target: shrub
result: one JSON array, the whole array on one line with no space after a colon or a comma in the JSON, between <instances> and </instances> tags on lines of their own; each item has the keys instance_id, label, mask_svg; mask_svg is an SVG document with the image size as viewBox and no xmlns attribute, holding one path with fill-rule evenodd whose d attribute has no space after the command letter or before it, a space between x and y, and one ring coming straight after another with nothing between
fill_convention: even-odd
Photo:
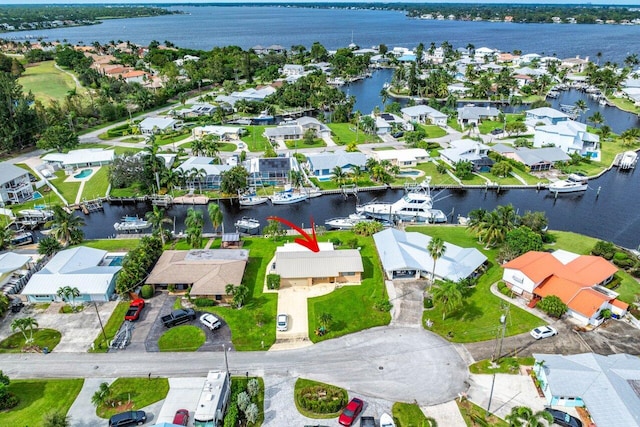
<instances>
[{"instance_id":1,"label":"shrub","mask_svg":"<svg viewBox=\"0 0 640 427\"><path fill-rule=\"evenodd\" d=\"M198 297L200 298L195 298L194 303L197 307L211 307L216 305L215 301L211 299L202 297Z\"/></svg>"},{"instance_id":2,"label":"shrub","mask_svg":"<svg viewBox=\"0 0 640 427\"><path fill-rule=\"evenodd\" d=\"M612 242L598 241L595 245L591 252L592 254L597 256L601 256L608 260L612 259L616 253L615 246Z\"/></svg>"},{"instance_id":3,"label":"shrub","mask_svg":"<svg viewBox=\"0 0 640 427\"><path fill-rule=\"evenodd\" d=\"M347 404L347 394L345 390L326 385L312 385L301 389L298 398L298 404L306 410L319 414L333 414L338 412Z\"/></svg>"},{"instance_id":4,"label":"shrub","mask_svg":"<svg viewBox=\"0 0 640 427\"><path fill-rule=\"evenodd\" d=\"M379 300L374 303L374 308L382 312L387 312L391 310L393 306L389 300Z\"/></svg>"},{"instance_id":5,"label":"shrub","mask_svg":"<svg viewBox=\"0 0 640 427\"><path fill-rule=\"evenodd\" d=\"M620 261L628 259L628 255L626 253L622 252L615 252L613 259L615 261Z\"/></svg>"},{"instance_id":6,"label":"shrub","mask_svg":"<svg viewBox=\"0 0 640 427\"><path fill-rule=\"evenodd\" d=\"M276 290L280 288L281 280L281 279L280 275L274 274L271 274L267 275L267 288L272 290Z\"/></svg>"},{"instance_id":7,"label":"shrub","mask_svg":"<svg viewBox=\"0 0 640 427\"><path fill-rule=\"evenodd\" d=\"M554 317L559 318L567 312L568 308L566 304L564 304L560 298L554 295L549 295L551 296L544 297L537 305L538 308L549 315Z\"/></svg>"},{"instance_id":8,"label":"shrub","mask_svg":"<svg viewBox=\"0 0 640 427\"><path fill-rule=\"evenodd\" d=\"M168 291L173 293L174 291L175 293L176 286L175 288L175 284L169 284L168 287Z\"/></svg>"},{"instance_id":9,"label":"shrub","mask_svg":"<svg viewBox=\"0 0 640 427\"><path fill-rule=\"evenodd\" d=\"M340 246L342 242L341 241L339 238L331 238L330 241L334 246Z\"/></svg>"},{"instance_id":10,"label":"shrub","mask_svg":"<svg viewBox=\"0 0 640 427\"><path fill-rule=\"evenodd\" d=\"M423 301L423 305L425 309L430 309L434 307L433 300L431 297L425 297Z\"/></svg>"},{"instance_id":11,"label":"shrub","mask_svg":"<svg viewBox=\"0 0 640 427\"><path fill-rule=\"evenodd\" d=\"M350 239L345 242L348 247L352 249L356 249L358 246L358 241L357 237L355 237Z\"/></svg>"},{"instance_id":12,"label":"shrub","mask_svg":"<svg viewBox=\"0 0 640 427\"><path fill-rule=\"evenodd\" d=\"M507 286L504 282L498 282L498 286L497 284L498 289L502 294L511 298L514 296L512 291Z\"/></svg>"},{"instance_id":13,"label":"shrub","mask_svg":"<svg viewBox=\"0 0 640 427\"><path fill-rule=\"evenodd\" d=\"M143 285L141 289L141 297L144 299L148 299L154 296L154 287L151 285Z\"/></svg>"}]
</instances>

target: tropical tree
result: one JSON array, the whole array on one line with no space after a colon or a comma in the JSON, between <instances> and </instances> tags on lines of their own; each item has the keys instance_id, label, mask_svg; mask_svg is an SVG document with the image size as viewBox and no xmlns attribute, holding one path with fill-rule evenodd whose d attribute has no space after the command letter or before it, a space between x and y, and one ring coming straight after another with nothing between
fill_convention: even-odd
<instances>
[{"instance_id":1,"label":"tropical tree","mask_svg":"<svg viewBox=\"0 0 640 427\"><path fill-rule=\"evenodd\" d=\"M451 312L460 307L463 301L463 293L459 284L449 279L445 279L442 281L437 283L431 290L432 297L435 302L442 304L442 311L443 315L441 319L445 320L447 312Z\"/></svg>"},{"instance_id":2,"label":"tropical tree","mask_svg":"<svg viewBox=\"0 0 640 427\"><path fill-rule=\"evenodd\" d=\"M112 391L110 385L106 382L102 382L99 386L98 390L94 393L91 399L92 404L97 407L105 405L111 403L112 395Z\"/></svg>"},{"instance_id":3,"label":"tropical tree","mask_svg":"<svg viewBox=\"0 0 640 427\"><path fill-rule=\"evenodd\" d=\"M551 316L558 318L562 317L568 310L567 306L558 296L550 295L543 298L537 305L538 308Z\"/></svg>"},{"instance_id":4,"label":"tropical tree","mask_svg":"<svg viewBox=\"0 0 640 427\"><path fill-rule=\"evenodd\" d=\"M14 332L18 330L22 333L25 339L25 343L29 343L33 342L33 330L38 327L38 323L34 318L30 317L26 317L24 318L19 318L13 320L10 326L12 331ZM26 331L29 331L30 333L29 337L27 337Z\"/></svg>"},{"instance_id":5,"label":"tropical tree","mask_svg":"<svg viewBox=\"0 0 640 427\"><path fill-rule=\"evenodd\" d=\"M240 285L236 286L229 284L225 286L225 291L228 295L232 295L233 299L232 301L234 306L239 309L244 305L244 303L249 295L249 288L244 285Z\"/></svg>"},{"instance_id":6,"label":"tropical tree","mask_svg":"<svg viewBox=\"0 0 640 427\"><path fill-rule=\"evenodd\" d=\"M322 312L318 317L318 320L325 332L329 330L328 329L330 325L333 320L333 318L331 314L326 312Z\"/></svg>"},{"instance_id":7,"label":"tropical tree","mask_svg":"<svg viewBox=\"0 0 640 427\"><path fill-rule=\"evenodd\" d=\"M53 255L63 248L58 240L52 236L47 236L38 242L38 253L45 256L49 257Z\"/></svg>"},{"instance_id":8,"label":"tropical tree","mask_svg":"<svg viewBox=\"0 0 640 427\"><path fill-rule=\"evenodd\" d=\"M187 240L188 244L193 248L199 248L202 244L202 235L204 222L203 217L203 213L200 211L189 207L185 221Z\"/></svg>"},{"instance_id":9,"label":"tropical tree","mask_svg":"<svg viewBox=\"0 0 640 427\"><path fill-rule=\"evenodd\" d=\"M59 288L56 293L61 299L67 301L71 300L71 304L75 312L75 298L80 297L80 292L77 287L64 286Z\"/></svg>"},{"instance_id":10,"label":"tropical tree","mask_svg":"<svg viewBox=\"0 0 640 427\"><path fill-rule=\"evenodd\" d=\"M172 220L166 216L165 210L160 208L155 204L152 211L148 211L145 215L145 219L151 224L154 235L159 235L163 246L165 245L165 234L163 224L171 224Z\"/></svg>"},{"instance_id":11,"label":"tropical tree","mask_svg":"<svg viewBox=\"0 0 640 427\"><path fill-rule=\"evenodd\" d=\"M335 180L338 185L341 185L345 180L347 176L347 175L343 169L339 166L335 166L332 170L333 180Z\"/></svg>"},{"instance_id":12,"label":"tropical tree","mask_svg":"<svg viewBox=\"0 0 640 427\"><path fill-rule=\"evenodd\" d=\"M433 260L433 265L431 277L431 284L433 284L435 279L435 274L436 264L437 260L444 256L446 252L446 248L445 243L443 239L438 237L433 237L429 242L426 248L429 254Z\"/></svg>"},{"instance_id":13,"label":"tropical tree","mask_svg":"<svg viewBox=\"0 0 640 427\"><path fill-rule=\"evenodd\" d=\"M493 165L491 169L491 173L495 176L501 177L505 177L509 175L512 171L512 167L510 163L506 161L499 161Z\"/></svg>"},{"instance_id":14,"label":"tropical tree","mask_svg":"<svg viewBox=\"0 0 640 427\"><path fill-rule=\"evenodd\" d=\"M238 194L238 191L244 191L247 187L247 181L249 176L248 172L243 166L239 165L221 173L221 180L220 187L221 191L227 194Z\"/></svg>"},{"instance_id":15,"label":"tropical tree","mask_svg":"<svg viewBox=\"0 0 640 427\"><path fill-rule=\"evenodd\" d=\"M545 427L553 424L553 417L549 412L542 410L534 413L532 409L522 406L517 406L512 408L511 412L504 419L509 423L509 427Z\"/></svg>"},{"instance_id":16,"label":"tropical tree","mask_svg":"<svg viewBox=\"0 0 640 427\"><path fill-rule=\"evenodd\" d=\"M273 220L268 220L267 225L263 229L263 235L268 238L272 238L275 240L282 236L286 235L286 231L282 227L280 222Z\"/></svg>"},{"instance_id":17,"label":"tropical tree","mask_svg":"<svg viewBox=\"0 0 640 427\"><path fill-rule=\"evenodd\" d=\"M224 233L223 213L222 212L219 205L211 202L208 206L208 214L213 226L214 232L217 232L218 227L222 225L222 233Z\"/></svg>"},{"instance_id":18,"label":"tropical tree","mask_svg":"<svg viewBox=\"0 0 640 427\"><path fill-rule=\"evenodd\" d=\"M73 215L73 213L65 211L61 206L57 205L53 207L53 218L45 224L45 227L51 228L51 235L59 241L65 247L70 244L77 244L83 241L84 234L80 227L85 225L84 219L78 216Z\"/></svg>"},{"instance_id":19,"label":"tropical tree","mask_svg":"<svg viewBox=\"0 0 640 427\"><path fill-rule=\"evenodd\" d=\"M14 233L10 228L6 228L2 226L0 226L0 250L3 250L10 247L11 245L11 240Z\"/></svg>"},{"instance_id":20,"label":"tropical tree","mask_svg":"<svg viewBox=\"0 0 640 427\"><path fill-rule=\"evenodd\" d=\"M595 127L605 122L605 118L604 117L600 111L595 111L593 115L590 116L587 120L592 123L593 123Z\"/></svg>"}]
</instances>

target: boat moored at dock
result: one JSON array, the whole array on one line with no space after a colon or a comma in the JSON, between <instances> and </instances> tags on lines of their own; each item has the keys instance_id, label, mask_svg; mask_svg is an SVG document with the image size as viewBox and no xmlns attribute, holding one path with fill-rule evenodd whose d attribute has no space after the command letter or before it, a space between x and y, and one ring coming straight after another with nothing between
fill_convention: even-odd
<instances>
[{"instance_id":1,"label":"boat moored at dock","mask_svg":"<svg viewBox=\"0 0 640 427\"><path fill-rule=\"evenodd\" d=\"M260 228L260 223L258 219L247 217L243 217L238 220L234 224L238 231L243 233L252 234L259 234Z\"/></svg>"},{"instance_id":2,"label":"boat moored at dock","mask_svg":"<svg viewBox=\"0 0 640 427\"><path fill-rule=\"evenodd\" d=\"M575 174L571 174L564 180L559 180L549 184L548 188L550 192L555 193L565 193L586 191L588 187L588 181L587 177Z\"/></svg>"},{"instance_id":3,"label":"boat moored at dock","mask_svg":"<svg viewBox=\"0 0 640 427\"><path fill-rule=\"evenodd\" d=\"M116 231L133 232L140 231L151 227L151 222L147 221L136 216L124 216L121 221L114 224L114 228Z\"/></svg>"}]
</instances>

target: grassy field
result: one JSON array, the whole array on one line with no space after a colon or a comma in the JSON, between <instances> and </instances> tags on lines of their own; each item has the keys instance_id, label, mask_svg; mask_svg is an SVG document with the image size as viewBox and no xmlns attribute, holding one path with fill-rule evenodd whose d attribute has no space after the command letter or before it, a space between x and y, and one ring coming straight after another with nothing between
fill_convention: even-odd
<instances>
[{"instance_id":1,"label":"grassy field","mask_svg":"<svg viewBox=\"0 0 640 427\"><path fill-rule=\"evenodd\" d=\"M263 136L264 131L267 126L246 126L247 133L240 139L247 144L248 150L252 152L257 151L265 151L270 144L267 138Z\"/></svg>"},{"instance_id":2,"label":"grassy field","mask_svg":"<svg viewBox=\"0 0 640 427\"><path fill-rule=\"evenodd\" d=\"M509 424L495 415L488 415L485 409L482 408L467 400L460 402L457 399L456 402L463 418L468 426L481 426L504 427L509 427Z\"/></svg>"},{"instance_id":3,"label":"grassy field","mask_svg":"<svg viewBox=\"0 0 640 427\"><path fill-rule=\"evenodd\" d=\"M29 345L36 345L43 349L47 347L49 351L53 350L61 340L61 334L59 331L52 329L36 329L33 333L33 337L34 341ZM24 346L26 345L24 335L20 332L16 332L0 342L0 353L21 353ZM26 336L30 336L29 331Z\"/></svg>"},{"instance_id":4,"label":"grassy field","mask_svg":"<svg viewBox=\"0 0 640 427\"><path fill-rule=\"evenodd\" d=\"M326 143L321 139L315 139L313 144L308 144L301 140L289 140L285 141L286 148L292 149L315 148L322 147L326 147Z\"/></svg>"},{"instance_id":5,"label":"grassy field","mask_svg":"<svg viewBox=\"0 0 640 427\"><path fill-rule=\"evenodd\" d=\"M121 301L117 306L108 320L106 324L104 324L104 331L108 339L105 340L101 330L93 344L94 349L88 351L91 352L106 353L108 349L108 344L115 336L123 322L125 314L129 307L129 302L125 301Z\"/></svg>"},{"instance_id":6,"label":"grassy field","mask_svg":"<svg viewBox=\"0 0 640 427\"><path fill-rule=\"evenodd\" d=\"M498 373L511 374L515 375L520 373L519 366L533 366L536 360L532 357L520 358L514 357L506 357L500 359L497 367L493 368L492 366L493 362L491 360L487 359L479 361L469 366L470 372L474 374L491 374Z\"/></svg>"},{"instance_id":7,"label":"grassy field","mask_svg":"<svg viewBox=\"0 0 640 427\"><path fill-rule=\"evenodd\" d=\"M182 352L195 351L205 343L206 337L205 332L197 326L187 325L182 325L170 329L163 333L158 342L160 351L165 352Z\"/></svg>"},{"instance_id":8,"label":"grassy field","mask_svg":"<svg viewBox=\"0 0 640 427\"><path fill-rule=\"evenodd\" d=\"M393 404L392 411L392 415L396 422L396 427L435 427L431 420L426 417L417 404L412 404L397 402Z\"/></svg>"},{"instance_id":9,"label":"grassy field","mask_svg":"<svg viewBox=\"0 0 640 427\"><path fill-rule=\"evenodd\" d=\"M64 182L68 177L63 169L55 172L56 178L50 179L49 181L62 195L66 200L69 205L74 203L80 187L80 182L77 181L73 182Z\"/></svg>"},{"instance_id":10,"label":"grassy field","mask_svg":"<svg viewBox=\"0 0 640 427\"><path fill-rule=\"evenodd\" d=\"M98 240L87 240L82 242L82 246L92 247L93 248L105 250L111 252L127 252L135 248L139 243L140 239L102 239Z\"/></svg>"},{"instance_id":11,"label":"grassy field","mask_svg":"<svg viewBox=\"0 0 640 427\"><path fill-rule=\"evenodd\" d=\"M370 142L375 142L379 139L374 135L368 135L361 131L356 132L354 125L347 123L331 123L326 125L332 130L332 138L337 145L347 145L350 143L355 142L358 144Z\"/></svg>"},{"instance_id":12,"label":"grassy field","mask_svg":"<svg viewBox=\"0 0 640 427\"><path fill-rule=\"evenodd\" d=\"M18 83L22 85L24 93L33 92L35 99L47 104L54 100L62 101L69 92L77 87L71 76L59 70L54 67L55 61L46 61L24 67L26 72L18 79Z\"/></svg>"},{"instance_id":13,"label":"grassy field","mask_svg":"<svg viewBox=\"0 0 640 427\"><path fill-rule=\"evenodd\" d=\"M426 133L426 138L439 138L447 135L446 131L440 127L435 125L427 125L419 124L420 128L424 130Z\"/></svg>"},{"instance_id":14,"label":"grassy field","mask_svg":"<svg viewBox=\"0 0 640 427\"><path fill-rule=\"evenodd\" d=\"M112 383L110 387L115 400L124 403L121 407L101 406L96 409L96 414L102 418L108 418L127 409L138 410L149 405L165 398L169 390L169 383L167 378L119 378Z\"/></svg>"},{"instance_id":15,"label":"grassy field","mask_svg":"<svg viewBox=\"0 0 640 427\"><path fill-rule=\"evenodd\" d=\"M100 197L105 197L109 186L108 167L103 166L93 173L85 183L82 195L83 199L91 200Z\"/></svg>"},{"instance_id":16,"label":"grassy field","mask_svg":"<svg viewBox=\"0 0 640 427\"><path fill-rule=\"evenodd\" d=\"M9 391L15 394L20 400L18 406L7 412L0 412L0 426L18 426L43 427L43 415L52 412L58 412L66 414L82 388L84 379L55 379L53 380L12 380L9 386Z\"/></svg>"}]
</instances>

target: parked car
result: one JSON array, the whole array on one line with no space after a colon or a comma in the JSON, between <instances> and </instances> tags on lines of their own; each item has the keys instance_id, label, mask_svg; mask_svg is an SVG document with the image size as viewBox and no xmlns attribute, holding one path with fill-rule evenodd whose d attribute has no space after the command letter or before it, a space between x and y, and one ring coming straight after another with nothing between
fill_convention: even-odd
<instances>
[{"instance_id":1,"label":"parked car","mask_svg":"<svg viewBox=\"0 0 640 427\"><path fill-rule=\"evenodd\" d=\"M143 411L127 411L112 416L109 420L109 427L121 427L137 425L143 425L146 421L146 413Z\"/></svg>"},{"instance_id":2,"label":"parked car","mask_svg":"<svg viewBox=\"0 0 640 427\"><path fill-rule=\"evenodd\" d=\"M200 323L212 331L217 329L220 328L221 324L220 320L212 314L210 313L206 313L200 316Z\"/></svg>"},{"instance_id":3,"label":"parked car","mask_svg":"<svg viewBox=\"0 0 640 427\"><path fill-rule=\"evenodd\" d=\"M537 340L557 335L557 330L552 327L548 326L542 326L534 329L530 332L531 336Z\"/></svg>"},{"instance_id":4,"label":"parked car","mask_svg":"<svg viewBox=\"0 0 640 427\"><path fill-rule=\"evenodd\" d=\"M185 309L181 309L175 310L169 314L161 317L161 322L162 320L164 326L168 328L184 323L195 320L196 314L194 310L190 308Z\"/></svg>"},{"instance_id":5,"label":"parked car","mask_svg":"<svg viewBox=\"0 0 640 427\"><path fill-rule=\"evenodd\" d=\"M10 308L12 313L16 313L20 312L23 307L24 307L24 303L18 298L14 298L11 302L10 304Z\"/></svg>"},{"instance_id":6,"label":"parked car","mask_svg":"<svg viewBox=\"0 0 640 427\"><path fill-rule=\"evenodd\" d=\"M343 410L339 417L339 424L345 426L352 426L354 422L358 416L362 411L364 406L364 402L358 398L352 398L345 408Z\"/></svg>"},{"instance_id":7,"label":"parked car","mask_svg":"<svg viewBox=\"0 0 640 427\"><path fill-rule=\"evenodd\" d=\"M504 133L504 130L501 128L495 128L497 129L493 129L490 133L493 135L498 135Z\"/></svg>"},{"instance_id":8,"label":"parked car","mask_svg":"<svg viewBox=\"0 0 640 427\"><path fill-rule=\"evenodd\" d=\"M145 305L145 301L139 298L132 301L128 310L125 315L125 320L131 321L135 321L139 319L141 313Z\"/></svg>"},{"instance_id":9,"label":"parked car","mask_svg":"<svg viewBox=\"0 0 640 427\"><path fill-rule=\"evenodd\" d=\"M565 412L558 410L550 408L545 408L545 411L549 413L553 416L554 423L563 427L581 427L583 426L582 422L578 419Z\"/></svg>"},{"instance_id":10,"label":"parked car","mask_svg":"<svg viewBox=\"0 0 640 427\"><path fill-rule=\"evenodd\" d=\"M277 330L280 331L287 331L288 327L288 315L286 314L278 314L277 319Z\"/></svg>"},{"instance_id":11,"label":"parked car","mask_svg":"<svg viewBox=\"0 0 640 427\"><path fill-rule=\"evenodd\" d=\"M181 426L187 426L189 421L189 411L186 409L178 409L175 414L172 424L178 425Z\"/></svg>"},{"instance_id":12,"label":"parked car","mask_svg":"<svg viewBox=\"0 0 640 427\"><path fill-rule=\"evenodd\" d=\"M376 427L375 418L370 416L362 416L360 420L360 427Z\"/></svg>"}]
</instances>

